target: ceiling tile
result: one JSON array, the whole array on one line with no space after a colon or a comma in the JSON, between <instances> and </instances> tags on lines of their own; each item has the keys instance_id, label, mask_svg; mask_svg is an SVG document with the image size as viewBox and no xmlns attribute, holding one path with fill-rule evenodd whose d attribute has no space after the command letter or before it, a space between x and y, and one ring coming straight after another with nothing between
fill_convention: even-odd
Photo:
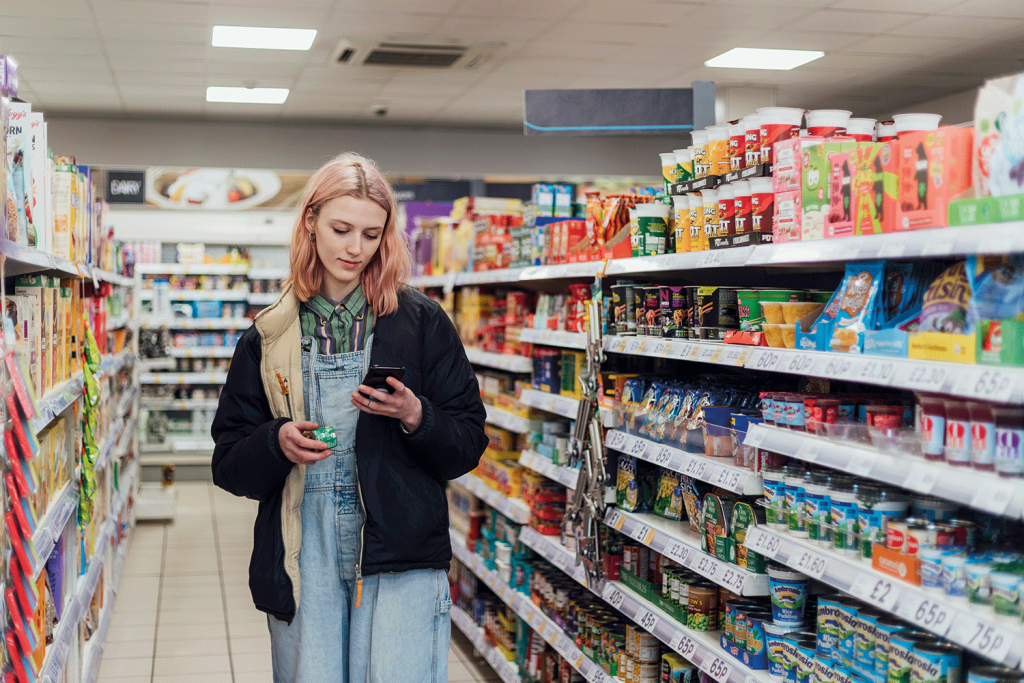
<instances>
[{"instance_id":1,"label":"ceiling tile","mask_svg":"<svg viewBox=\"0 0 1024 683\"><path fill-rule=\"evenodd\" d=\"M206 45L212 41L212 28L205 25L161 23L129 22L118 22L116 23L100 23L99 27L104 39L109 40L177 42L192 43Z\"/></svg>"},{"instance_id":2,"label":"ceiling tile","mask_svg":"<svg viewBox=\"0 0 1024 683\"><path fill-rule=\"evenodd\" d=\"M86 21L54 21L48 18L8 16L3 16L0 30L6 35L26 37L61 38L94 40L100 37L94 22L90 19Z\"/></svg>"},{"instance_id":3,"label":"ceiling tile","mask_svg":"<svg viewBox=\"0 0 1024 683\"><path fill-rule=\"evenodd\" d=\"M914 20L886 32L895 34L912 36L966 38L983 37L997 31L1004 31L1010 28L1005 20L993 18L965 17L957 17L945 15L933 15Z\"/></svg>"},{"instance_id":4,"label":"ceiling tile","mask_svg":"<svg viewBox=\"0 0 1024 683\"><path fill-rule=\"evenodd\" d=\"M325 40L329 38L335 42L339 37L357 38L365 40L380 40L389 34L407 32L428 35L435 31L444 19L439 15L411 13L396 13L374 12L366 9L355 11L348 9L338 8L331 12L323 24Z\"/></svg>"},{"instance_id":5,"label":"ceiling tile","mask_svg":"<svg viewBox=\"0 0 1024 683\"><path fill-rule=\"evenodd\" d=\"M945 14L978 17L1002 17L1024 19L1024 4L1017 0L969 0L952 6L941 13Z\"/></svg>"},{"instance_id":6,"label":"ceiling tile","mask_svg":"<svg viewBox=\"0 0 1024 683\"><path fill-rule=\"evenodd\" d=\"M613 59L635 44L626 42L569 42L542 38L531 43L522 51L524 55L534 58L543 58L558 59L564 57L575 59L602 61Z\"/></svg>"},{"instance_id":7,"label":"ceiling tile","mask_svg":"<svg viewBox=\"0 0 1024 683\"><path fill-rule=\"evenodd\" d=\"M21 35L0 35L0 49L14 55L49 53L62 56L94 55L102 53L102 43L98 34L91 38L57 38ZM6 30L7 19L3 19L0 23L0 32Z\"/></svg>"},{"instance_id":8,"label":"ceiling tile","mask_svg":"<svg viewBox=\"0 0 1024 683\"><path fill-rule=\"evenodd\" d=\"M195 74L169 73L165 71L148 71L114 70L114 81L122 88L126 86L147 86L170 87L180 87L184 86L205 88L207 79L206 74Z\"/></svg>"},{"instance_id":9,"label":"ceiling tile","mask_svg":"<svg viewBox=\"0 0 1024 683\"><path fill-rule=\"evenodd\" d=\"M72 57L63 54L50 52L40 53L31 53L23 51L9 50L18 60L22 73L34 72L39 69L52 73L60 73L72 63L75 69L94 70L108 70L109 66L107 60L99 50L89 55L76 55ZM0 36L0 50L7 50L6 40Z\"/></svg>"},{"instance_id":10,"label":"ceiling tile","mask_svg":"<svg viewBox=\"0 0 1024 683\"><path fill-rule=\"evenodd\" d=\"M120 24L128 18L143 19L148 22L159 23L194 24L206 26L207 22L206 14L208 6L205 2L165 2L150 0L90 0L97 20L101 24Z\"/></svg>"},{"instance_id":11,"label":"ceiling tile","mask_svg":"<svg viewBox=\"0 0 1024 683\"><path fill-rule=\"evenodd\" d=\"M855 43L847 50L864 53L895 54L930 56L955 47L961 41L956 38L951 38L895 35L882 35L866 38Z\"/></svg>"},{"instance_id":12,"label":"ceiling tile","mask_svg":"<svg viewBox=\"0 0 1024 683\"><path fill-rule=\"evenodd\" d=\"M580 0L515 0L515 2L495 2L491 0L462 0L450 14L461 17L480 17L518 20L523 19L542 19L551 20L561 18L582 4Z\"/></svg>"},{"instance_id":13,"label":"ceiling tile","mask_svg":"<svg viewBox=\"0 0 1024 683\"><path fill-rule=\"evenodd\" d=\"M848 31L873 34L885 32L912 21L920 19L924 15L911 13L856 11L826 9L808 14L796 20L789 27L798 30L827 30Z\"/></svg>"},{"instance_id":14,"label":"ceiling tile","mask_svg":"<svg viewBox=\"0 0 1024 683\"><path fill-rule=\"evenodd\" d=\"M551 23L544 20L530 19L523 19L512 22L503 22L485 19L465 18L454 17L442 20L434 31L436 35L456 39L465 44L470 44L493 41L500 42L530 40L546 29L550 27Z\"/></svg>"},{"instance_id":15,"label":"ceiling tile","mask_svg":"<svg viewBox=\"0 0 1024 683\"><path fill-rule=\"evenodd\" d=\"M105 67L96 69L40 68L33 65L19 64L19 71L25 78L35 83L37 88L41 83L58 82L76 82L86 84L113 84L113 78L110 69Z\"/></svg>"},{"instance_id":16,"label":"ceiling tile","mask_svg":"<svg viewBox=\"0 0 1024 683\"><path fill-rule=\"evenodd\" d=\"M589 0L582 7L568 17L568 23L597 21L621 24L648 24L666 26L689 14L704 3L698 2L688 2L637 0L626 2L621 0Z\"/></svg>"},{"instance_id":17,"label":"ceiling tile","mask_svg":"<svg viewBox=\"0 0 1024 683\"><path fill-rule=\"evenodd\" d=\"M201 15L206 23L213 25L250 26L316 29L320 29L328 14L328 10L316 7L306 8L296 8L289 3L276 7L262 7L255 13L252 8L240 5L220 4L213 5Z\"/></svg>"},{"instance_id":18,"label":"ceiling tile","mask_svg":"<svg viewBox=\"0 0 1024 683\"><path fill-rule=\"evenodd\" d=\"M965 0L900 0L896 3L891 0L836 0L828 6L832 9L859 10L883 12L899 11L906 12L929 13L938 12L953 5L963 2Z\"/></svg>"},{"instance_id":19,"label":"ceiling tile","mask_svg":"<svg viewBox=\"0 0 1024 683\"><path fill-rule=\"evenodd\" d=\"M34 91L48 99L54 94L79 95L83 96L83 101L90 99L107 98L113 100L117 98L116 87L111 83L99 83L67 80L62 82L58 81L33 81L32 86Z\"/></svg>"},{"instance_id":20,"label":"ceiling tile","mask_svg":"<svg viewBox=\"0 0 1024 683\"><path fill-rule=\"evenodd\" d=\"M784 11L767 3L746 6L724 5L716 3L692 11L686 16L685 29L690 39L691 44L700 44L704 39L712 37L715 32L730 32L734 30L748 30L755 29L763 32L782 27L795 27L794 21L800 16L807 15L807 10L801 10L795 13ZM810 29L823 27L804 27Z\"/></svg>"},{"instance_id":21,"label":"ceiling tile","mask_svg":"<svg viewBox=\"0 0 1024 683\"><path fill-rule=\"evenodd\" d=\"M878 70L883 73L891 73L896 70L917 67L923 62L922 58L913 55L877 54L835 51L813 62L814 67L820 69L833 69L845 71L857 71L866 72L872 70Z\"/></svg>"},{"instance_id":22,"label":"ceiling tile","mask_svg":"<svg viewBox=\"0 0 1024 683\"><path fill-rule=\"evenodd\" d=\"M159 60L171 68L177 60L203 60L205 53L204 46L193 43L165 42L157 41L133 41L107 40L104 44L104 50L112 60L131 62L135 59Z\"/></svg>"},{"instance_id":23,"label":"ceiling tile","mask_svg":"<svg viewBox=\"0 0 1024 683\"><path fill-rule=\"evenodd\" d=\"M573 21L556 24L542 34L544 40L570 42L587 41L617 43L639 44L646 41L652 41L665 32L666 26L659 24L626 24L596 21L597 17L593 17L591 21L577 22Z\"/></svg>"},{"instance_id":24,"label":"ceiling tile","mask_svg":"<svg viewBox=\"0 0 1024 683\"><path fill-rule=\"evenodd\" d=\"M46 19L68 19L91 20L92 16L88 4L84 2L69 2L65 0L34 0L30 2L10 2L3 5L4 27L6 29L7 19L13 17L28 17Z\"/></svg>"},{"instance_id":25,"label":"ceiling tile","mask_svg":"<svg viewBox=\"0 0 1024 683\"><path fill-rule=\"evenodd\" d=\"M756 47L780 49L818 50L822 51L843 49L862 40L870 34L861 34L853 32L797 31L787 29L783 29L768 33L762 37L749 39L744 42L744 47Z\"/></svg>"}]
</instances>

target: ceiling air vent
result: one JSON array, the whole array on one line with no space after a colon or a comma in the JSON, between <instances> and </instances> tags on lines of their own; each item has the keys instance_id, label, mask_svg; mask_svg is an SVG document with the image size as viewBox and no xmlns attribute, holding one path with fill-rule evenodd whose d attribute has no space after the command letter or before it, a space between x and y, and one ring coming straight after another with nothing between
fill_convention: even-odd
<instances>
[{"instance_id":1,"label":"ceiling air vent","mask_svg":"<svg viewBox=\"0 0 1024 683\"><path fill-rule=\"evenodd\" d=\"M359 43L343 38L337 45L331 55L331 63L348 65L423 68L443 69L452 68L475 69L490 59L501 44L470 45L402 42L387 41L383 42Z\"/></svg>"}]
</instances>

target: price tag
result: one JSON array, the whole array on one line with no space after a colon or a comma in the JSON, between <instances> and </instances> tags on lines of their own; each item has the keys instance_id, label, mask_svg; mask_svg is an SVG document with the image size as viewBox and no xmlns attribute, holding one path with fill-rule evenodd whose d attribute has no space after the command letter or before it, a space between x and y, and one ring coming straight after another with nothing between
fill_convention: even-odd
<instances>
[{"instance_id":1,"label":"price tag","mask_svg":"<svg viewBox=\"0 0 1024 683\"><path fill-rule=\"evenodd\" d=\"M721 267L724 262L727 250L723 249L719 249L717 250L711 250L703 252L697 262L696 267L699 268L704 268Z\"/></svg>"},{"instance_id":2,"label":"price tag","mask_svg":"<svg viewBox=\"0 0 1024 683\"><path fill-rule=\"evenodd\" d=\"M880 578L865 572L858 575L850 591L854 595L887 611L892 611L899 597L901 590L896 579Z\"/></svg>"},{"instance_id":3,"label":"price tag","mask_svg":"<svg viewBox=\"0 0 1024 683\"><path fill-rule=\"evenodd\" d=\"M987 401L1002 402L1008 402L1012 399L1016 386L1015 378L1009 371L994 368L992 369L976 369L962 373L954 388L953 393L977 398Z\"/></svg>"},{"instance_id":4,"label":"price tag","mask_svg":"<svg viewBox=\"0 0 1024 683\"><path fill-rule=\"evenodd\" d=\"M630 339L629 337L622 337L619 342L617 347L615 350L619 353L623 353Z\"/></svg>"},{"instance_id":5,"label":"price tag","mask_svg":"<svg viewBox=\"0 0 1024 683\"><path fill-rule=\"evenodd\" d=\"M699 344L695 359L694 360L701 362L712 363L717 354L721 353L721 348L711 344Z\"/></svg>"},{"instance_id":6,"label":"price tag","mask_svg":"<svg viewBox=\"0 0 1024 683\"><path fill-rule=\"evenodd\" d=\"M624 594L613 586L609 586L609 590L606 592L605 599L614 609L620 609L623 603L625 597Z\"/></svg>"},{"instance_id":7,"label":"price tag","mask_svg":"<svg viewBox=\"0 0 1024 683\"><path fill-rule=\"evenodd\" d=\"M881 358L876 359L870 358L861 358L854 366L854 374L851 378L857 381L888 386L892 381L895 375L895 365L892 361L888 361Z\"/></svg>"},{"instance_id":8,"label":"price tag","mask_svg":"<svg viewBox=\"0 0 1024 683\"><path fill-rule=\"evenodd\" d=\"M719 363L738 367L743 366L749 354L749 350L741 348L728 346L723 348L722 354L719 359Z\"/></svg>"},{"instance_id":9,"label":"price tag","mask_svg":"<svg viewBox=\"0 0 1024 683\"><path fill-rule=\"evenodd\" d=\"M665 341L659 341L653 345L650 355L657 356L659 357L665 355L669 347L669 343Z\"/></svg>"},{"instance_id":10,"label":"price tag","mask_svg":"<svg viewBox=\"0 0 1024 683\"><path fill-rule=\"evenodd\" d=\"M669 645L684 658L688 661L693 661L697 648L697 642L684 633L679 632Z\"/></svg>"},{"instance_id":11,"label":"price tag","mask_svg":"<svg viewBox=\"0 0 1024 683\"><path fill-rule=\"evenodd\" d=\"M727 567L718 580L720 584L724 586L737 595L742 595L743 588L745 583L747 572L741 569L731 567Z\"/></svg>"},{"instance_id":12,"label":"price tag","mask_svg":"<svg viewBox=\"0 0 1024 683\"><path fill-rule=\"evenodd\" d=\"M806 353L797 353L790 356L779 363L778 370L792 374L808 374L816 360L814 356Z\"/></svg>"},{"instance_id":13,"label":"price tag","mask_svg":"<svg viewBox=\"0 0 1024 683\"><path fill-rule=\"evenodd\" d=\"M934 237L926 241L922 247L921 254L924 256L934 256L938 255L945 256L951 256L954 252L954 240L951 238L936 238Z\"/></svg>"},{"instance_id":14,"label":"price tag","mask_svg":"<svg viewBox=\"0 0 1024 683\"><path fill-rule=\"evenodd\" d=\"M634 437L628 448L628 454L639 457L643 456L646 452L648 447L648 442L645 440L640 438Z\"/></svg>"},{"instance_id":15,"label":"price tag","mask_svg":"<svg viewBox=\"0 0 1024 683\"><path fill-rule=\"evenodd\" d=\"M893 384L902 388L925 392L941 392L946 384L952 377L952 368L947 368L940 364L905 363L900 365L894 377Z\"/></svg>"},{"instance_id":16,"label":"price tag","mask_svg":"<svg viewBox=\"0 0 1024 683\"><path fill-rule=\"evenodd\" d=\"M621 449L625 443L627 437L625 433L616 430L609 434L605 444L610 448L617 450Z\"/></svg>"},{"instance_id":17,"label":"price tag","mask_svg":"<svg viewBox=\"0 0 1024 683\"><path fill-rule=\"evenodd\" d=\"M567 659L569 659L575 647L574 643L567 636L563 634L556 639L555 648L561 655Z\"/></svg>"},{"instance_id":18,"label":"price tag","mask_svg":"<svg viewBox=\"0 0 1024 683\"><path fill-rule=\"evenodd\" d=\"M769 433L766 429L759 427L753 427L748 432L747 436L744 441L744 445L751 446L759 449L764 442Z\"/></svg>"},{"instance_id":19,"label":"price tag","mask_svg":"<svg viewBox=\"0 0 1024 683\"><path fill-rule=\"evenodd\" d=\"M943 602L919 595L909 595L901 601L897 612L899 616L941 636L945 636L956 617L956 610Z\"/></svg>"},{"instance_id":20,"label":"price tag","mask_svg":"<svg viewBox=\"0 0 1024 683\"><path fill-rule=\"evenodd\" d=\"M1019 485L995 482L979 487L971 501L971 506L994 515L1004 515Z\"/></svg>"},{"instance_id":21,"label":"price tag","mask_svg":"<svg viewBox=\"0 0 1024 683\"><path fill-rule=\"evenodd\" d=\"M725 467L719 467L717 474L714 478L713 483L717 485L732 491L737 491L739 487L741 478L743 474L740 471Z\"/></svg>"},{"instance_id":22,"label":"price tag","mask_svg":"<svg viewBox=\"0 0 1024 683\"><path fill-rule=\"evenodd\" d=\"M645 630L652 634L660 618L652 612L644 608L641 608L634 617L635 622Z\"/></svg>"},{"instance_id":23,"label":"price tag","mask_svg":"<svg viewBox=\"0 0 1024 683\"><path fill-rule=\"evenodd\" d=\"M685 464L683 472L686 475L696 479L702 479L706 470L708 463L703 459L695 457L690 457Z\"/></svg>"},{"instance_id":24,"label":"price tag","mask_svg":"<svg viewBox=\"0 0 1024 683\"><path fill-rule=\"evenodd\" d=\"M745 546L769 558L775 558L781 547L782 538L759 527L748 528L745 541Z\"/></svg>"},{"instance_id":25,"label":"price tag","mask_svg":"<svg viewBox=\"0 0 1024 683\"><path fill-rule=\"evenodd\" d=\"M820 376L826 376L832 378L847 378L851 376L855 361L851 358L841 354L830 354L829 356L819 360L819 367L816 372Z\"/></svg>"},{"instance_id":26,"label":"price tag","mask_svg":"<svg viewBox=\"0 0 1024 683\"><path fill-rule=\"evenodd\" d=\"M754 352L751 356L747 363L747 367L751 369L773 372L777 370L783 356L779 352L761 349Z\"/></svg>"},{"instance_id":27,"label":"price tag","mask_svg":"<svg viewBox=\"0 0 1024 683\"><path fill-rule=\"evenodd\" d=\"M689 357L693 350L694 346L692 343L676 343L671 346L669 353L669 357L672 357L680 359L684 359Z\"/></svg>"},{"instance_id":28,"label":"price tag","mask_svg":"<svg viewBox=\"0 0 1024 683\"><path fill-rule=\"evenodd\" d=\"M678 563L682 565L686 565L689 559L691 549L687 546L675 540L670 540L665 547L664 554Z\"/></svg>"},{"instance_id":29,"label":"price tag","mask_svg":"<svg viewBox=\"0 0 1024 683\"><path fill-rule=\"evenodd\" d=\"M620 531L626 518L617 510L613 509L609 511L606 520L606 525Z\"/></svg>"},{"instance_id":30,"label":"price tag","mask_svg":"<svg viewBox=\"0 0 1024 683\"><path fill-rule=\"evenodd\" d=\"M731 666L724 660L717 656L705 657L699 668L711 677L711 678L719 683L726 683L731 675Z\"/></svg>"},{"instance_id":31,"label":"price tag","mask_svg":"<svg viewBox=\"0 0 1024 683\"><path fill-rule=\"evenodd\" d=\"M880 248L878 252L878 257L884 259L893 259L902 257L906 249L906 245L902 242L890 241L886 241ZM890 235L890 238L897 237L894 235Z\"/></svg>"},{"instance_id":32,"label":"price tag","mask_svg":"<svg viewBox=\"0 0 1024 683\"><path fill-rule=\"evenodd\" d=\"M865 450L858 453L857 457L851 459L848 463L847 470L852 473L862 477L868 477L878 459L878 453Z\"/></svg>"},{"instance_id":33,"label":"price tag","mask_svg":"<svg viewBox=\"0 0 1024 683\"><path fill-rule=\"evenodd\" d=\"M696 559L691 563L690 568L708 578L713 579L717 576L719 567L717 561L709 555L703 552L696 555Z\"/></svg>"},{"instance_id":34,"label":"price tag","mask_svg":"<svg viewBox=\"0 0 1024 683\"><path fill-rule=\"evenodd\" d=\"M590 672L588 672L587 679L590 683L608 683L608 678L604 672L596 668L592 668Z\"/></svg>"},{"instance_id":35,"label":"price tag","mask_svg":"<svg viewBox=\"0 0 1024 683\"><path fill-rule=\"evenodd\" d=\"M641 340L634 337L629 340L626 345L625 349L625 353L630 354L637 354L641 347Z\"/></svg>"},{"instance_id":36,"label":"price tag","mask_svg":"<svg viewBox=\"0 0 1024 683\"><path fill-rule=\"evenodd\" d=\"M821 452L821 443L815 439L805 438L801 443L796 453L796 457L807 462L816 462Z\"/></svg>"},{"instance_id":37,"label":"price tag","mask_svg":"<svg viewBox=\"0 0 1024 683\"><path fill-rule=\"evenodd\" d=\"M664 467L671 461L674 451L668 447L659 447L651 461L655 464Z\"/></svg>"},{"instance_id":38,"label":"price tag","mask_svg":"<svg viewBox=\"0 0 1024 683\"><path fill-rule=\"evenodd\" d=\"M633 529L630 536L644 545L650 545L654 537L654 530L643 524L637 524Z\"/></svg>"},{"instance_id":39,"label":"price tag","mask_svg":"<svg viewBox=\"0 0 1024 683\"><path fill-rule=\"evenodd\" d=\"M955 642L997 662L1004 664L1015 637L1013 631L996 624L987 623L969 614L958 613L949 634L949 638Z\"/></svg>"},{"instance_id":40,"label":"price tag","mask_svg":"<svg viewBox=\"0 0 1024 683\"><path fill-rule=\"evenodd\" d=\"M787 564L801 572L820 581L828 567L828 559L816 552L808 549L798 548L791 556Z\"/></svg>"},{"instance_id":41,"label":"price tag","mask_svg":"<svg viewBox=\"0 0 1024 683\"><path fill-rule=\"evenodd\" d=\"M933 489L939 477L939 472L938 468L928 466L922 463L914 463L911 468L907 477L902 486L922 494L929 494Z\"/></svg>"}]
</instances>

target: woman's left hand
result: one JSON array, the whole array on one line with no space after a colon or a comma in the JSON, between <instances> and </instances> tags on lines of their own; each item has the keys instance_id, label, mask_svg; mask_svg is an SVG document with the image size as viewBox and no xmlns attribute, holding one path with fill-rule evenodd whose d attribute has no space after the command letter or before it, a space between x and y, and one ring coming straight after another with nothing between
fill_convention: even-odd
<instances>
[{"instance_id":1,"label":"woman's left hand","mask_svg":"<svg viewBox=\"0 0 1024 683\"><path fill-rule=\"evenodd\" d=\"M411 433L419 427L422 419L422 405L418 397L396 378L388 377L387 382L395 391L390 394L384 391L373 389L365 385L359 385L357 392L352 394L352 402L359 410L371 414L392 417L400 420L406 431ZM371 396L376 400L370 400L365 397Z\"/></svg>"}]
</instances>

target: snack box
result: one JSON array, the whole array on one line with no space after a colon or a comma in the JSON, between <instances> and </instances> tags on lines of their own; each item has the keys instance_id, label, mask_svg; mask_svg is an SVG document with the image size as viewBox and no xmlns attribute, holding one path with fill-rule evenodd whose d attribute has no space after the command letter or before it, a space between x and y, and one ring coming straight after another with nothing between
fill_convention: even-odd
<instances>
[{"instance_id":1,"label":"snack box","mask_svg":"<svg viewBox=\"0 0 1024 683\"><path fill-rule=\"evenodd\" d=\"M535 207L536 216L550 217L555 215L555 186L550 184L534 184L532 188L532 202Z\"/></svg>"},{"instance_id":2,"label":"snack box","mask_svg":"<svg viewBox=\"0 0 1024 683\"><path fill-rule=\"evenodd\" d=\"M829 209L824 232L826 238L851 236L855 234L855 220L857 213L856 201L857 195L854 191L854 181L856 177L856 149L833 154L830 160L831 170L829 180Z\"/></svg>"},{"instance_id":3,"label":"snack box","mask_svg":"<svg viewBox=\"0 0 1024 683\"><path fill-rule=\"evenodd\" d=\"M802 202L803 193L799 190L777 193L774 198L773 242L778 243L794 241L799 241L803 238L801 228L803 215Z\"/></svg>"},{"instance_id":4,"label":"snack box","mask_svg":"<svg viewBox=\"0 0 1024 683\"><path fill-rule=\"evenodd\" d=\"M773 188L776 194L783 192L800 190L803 186L805 169L809 159L807 149L825 141L823 137L805 136L792 138L774 143Z\"/></svg>"},{"instance_id":5,"label":"snack box","mask_svg":"<svg viewBox=\"0 0 1024 683\"><path fill-rule=\"evenodd\" d=\"M976 341L976 360L977 364L1024 366L1024 315L1017 318L998 320L982 320L977 322L975 331Z\"/></svg>"},{"instance_id":6,"label":"snack box","mask_svg":"<svg viewBox=\"0 0 1024 683\"><path fill-rule=\"evenodd\" d=\"M853 138L835 137L826 139L821 139L815 144L806 145L804 149L804 158L802 170L802 207L801 232L803 240L824 239L830 211L830 184L832 172L831 156L855 150L857 142ZM802 140L814 140L817 138L802 138Z\"/></svg>"},{"instance_id":7,"label":"snack box","mask_svg":"<svg viewBox=\"0 0 1024 683\"><path fill-rule=\"evenodd\" d=\"M853 183L856 210L854 232L859 235L887 233L895 231L899 180L899 145L897 141L887 142L860 142L856 151L856 176Z\"/></svg>"},{"instance_id":8,"label":"snack box","mask_svg":"<svg viewBox=\"0 0 1024 683\"><path fill-rule=\"evenodd\" d=\"M907 134L899 142L899 201L897 214L896 231L946 226L948 221L948 206L950 201L971 187L971 160L973 148L973 128L944 127L934 130Z\"/></svg>"},{"instance_id":9,"label":"snack box","mask_svg":"<svg viewBox=\"0 0 1024 683\"><path fill-rule=\"evenodd\" d=\"M566 185L554 185L554 210L553 215L559 217L572 217L572 202L573 190L572 186Z\"/></svg>"}]
</instances>

